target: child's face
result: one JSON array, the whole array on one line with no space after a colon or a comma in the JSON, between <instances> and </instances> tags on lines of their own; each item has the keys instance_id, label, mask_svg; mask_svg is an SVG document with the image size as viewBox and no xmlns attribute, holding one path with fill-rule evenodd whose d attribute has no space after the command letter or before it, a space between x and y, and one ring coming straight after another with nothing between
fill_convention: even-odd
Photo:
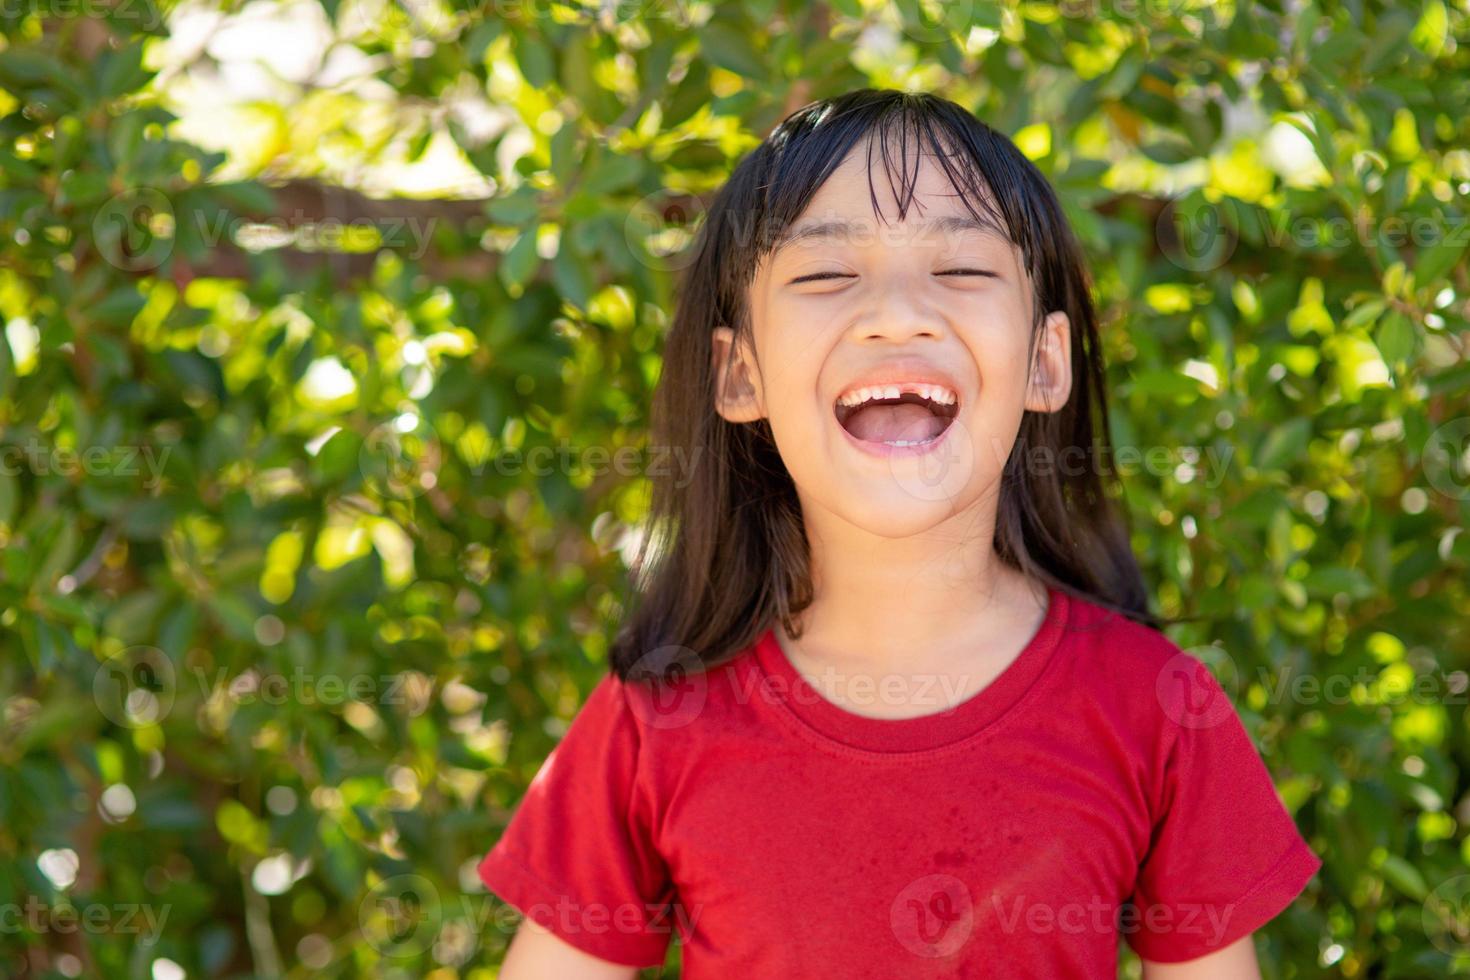
<instances>
[{"instance_id":1,"label":"child's face","mask_svg":"<svg viewBox=\"0 0 1470 980\"><path fill-rule=\"evenodd\" d=\"M883 538L909 537L984 504L993 515L1000 476L1025 410L1048 411L1062 407L1071 389L1069 327L1065 312L1050 312L1037 342L1036 368L1027 384L1027 347L1032 324L1031 289L1018 249L999 231L929 224L938 221L971 222L971 217L933 156L923 157L911 207L901 224L893 190L876 158L870 191L865 146L859 145L822 186L791 232L836 222L846 228L780 245L761 262L749 292L754 351L736 344L728 327L715 330L717 378L728 364L729 378L716 396L717 409L733 423L768 417L778 449L796 485L809 522L816 507ZM887 224L873 213L875 194Z\"/></svg>"}]
</instances>

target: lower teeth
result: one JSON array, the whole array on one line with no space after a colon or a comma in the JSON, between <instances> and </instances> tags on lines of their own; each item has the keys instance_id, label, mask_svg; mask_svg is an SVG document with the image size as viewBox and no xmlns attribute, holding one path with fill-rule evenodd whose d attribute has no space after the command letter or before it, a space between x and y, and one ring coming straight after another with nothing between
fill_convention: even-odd
<instances>
[{"instance_id":1,"label":"lower teeth","mask_svg":"<svg viewBox=\"0 0 1470 980\"><path fill-rule=\"evenodd\" d=\"M896 447L906 447L926 444L933 440L919 440L915 441L901 440L897 440L891 441L885 440L883 444Z\"/></svg>"}]
</instances>

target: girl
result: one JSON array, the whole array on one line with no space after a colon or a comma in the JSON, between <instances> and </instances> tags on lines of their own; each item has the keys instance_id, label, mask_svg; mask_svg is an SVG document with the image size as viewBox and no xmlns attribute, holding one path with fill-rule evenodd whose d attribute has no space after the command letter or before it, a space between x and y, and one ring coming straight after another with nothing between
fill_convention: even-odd
<instances>
[{"instance_id":1,"label":"girl","mask_svg":"<svg viewBox=\"0 0 1470 980\"><path fill-rule=\"evenodd\" d=\"M1015 146L954 103L930 95L864 90L797 110L738 166L711 206L670 334L653 420L660 440L698 462L692 477L657 486L653 530L639 564L639 601L614 646L613 671L598 684L479 870L487 887L526 915L501 969L504 980L630 977L661 962L677 934L685 978L1113 977L1121 938L1140 954L1146 977L1257 977L1251 934L1297 896L1320 864L1298 833L1229 701L1205 669L1156 630L1122 517L1111 503L1103 371L1084 262L1051 187Z\"/></svg>"}]
</instances>

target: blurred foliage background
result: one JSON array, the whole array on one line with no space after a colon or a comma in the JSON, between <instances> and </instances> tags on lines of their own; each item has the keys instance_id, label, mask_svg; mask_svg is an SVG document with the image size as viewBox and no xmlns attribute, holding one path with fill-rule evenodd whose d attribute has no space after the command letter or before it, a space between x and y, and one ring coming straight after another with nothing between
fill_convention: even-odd
<instances>
[{"instance_id":1,"label":"blurred foliage background","mask_svg":"<svg viewBox=\"0 0 1470 980\"><path fill-rule=\"evenodd\" d=\"M392 0L158 4L152 0L19 0L0 9L0 770L0 973L8 977L493 976L515 923L473 873L539 765L604 669L653 465L679 465L646 447L646 412L679 274L704 206L736 160L786 114L810 100L869 85L939 91L1012 136L1056 184L1094 263L1115 411L1136 545L1163 614L1203 617L1170 635L1216 667L1325 869L1258 943L1268 977L1411 977L1470 971L1470 730L1467 726L1470 481L1470 224L1470 13L1465 0L1233 3L1160 0L970 3Z\"/></svg>"}]
</instances>

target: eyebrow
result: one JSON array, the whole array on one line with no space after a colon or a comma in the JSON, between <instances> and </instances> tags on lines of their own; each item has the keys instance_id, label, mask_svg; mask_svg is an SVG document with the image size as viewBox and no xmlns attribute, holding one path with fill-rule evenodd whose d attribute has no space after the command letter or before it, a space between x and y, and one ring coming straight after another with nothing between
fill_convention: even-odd
<instances>
[{"instance_id":1,"label":"eyebrow","mask_svg":"<svg viewBox=\"0 0 1470 980\"><path fill-rule=\"evenodd\" d=\"M872 233L857 223L844 218L831 220L799 222L791 227L779 237L771 251L774 253L800 241L834 239ZM929 232L948 234L975 232L996 237L1009 244L1009 236L993 221L968 215L945 215L929 219L918 225L916 230L919 235Z\"/></svg>"}]
</instances>

